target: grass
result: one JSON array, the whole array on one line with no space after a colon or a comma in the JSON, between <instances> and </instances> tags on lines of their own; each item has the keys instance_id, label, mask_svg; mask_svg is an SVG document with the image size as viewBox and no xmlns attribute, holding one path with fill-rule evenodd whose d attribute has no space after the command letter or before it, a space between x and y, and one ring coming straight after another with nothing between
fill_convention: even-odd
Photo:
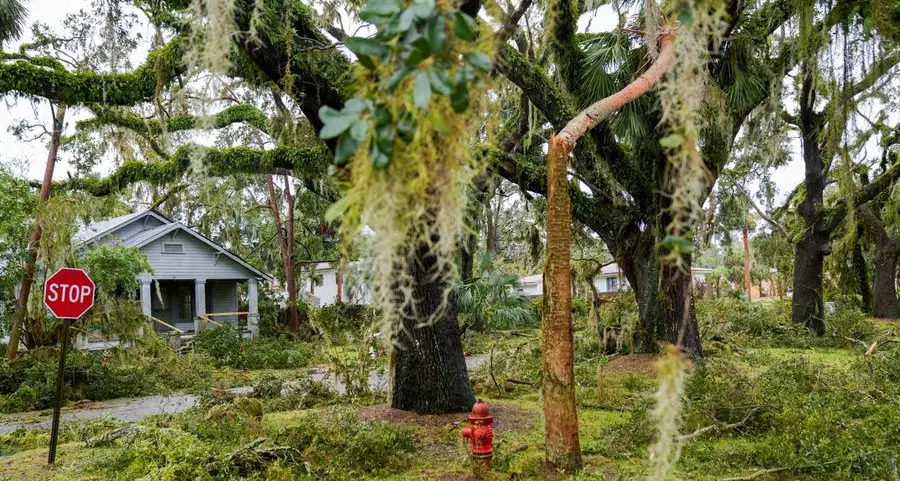
<instances>
[{"instance_id":1,"label":"grass","mask_svg":"<svg viewBox=\"0 0 900 481\"><path fill-rule=\"evenodd\" d=\"M0 437L0 479L35 480L123 479L123 472L153 479L186 479L171 477L200 465L201 479L302 480L467 480L470 472L461 431L467 415L417 416L394 411L369 399L324 399L307 403L309 408L265 413L258 419L238 403L227 403L180 415L156 417L141 424L151 430L129 441L119 440L102 447L87 447L85 440L110 429L109 425L64 430L57 469L50 471L45 467L47 433L19 433ZM896 366L900 365L900 350L892 343L865 359L861 347L811 347L803 349L753 342L750 346L717 350L695 367L686 393L683 434L715 426L684 445L683 454L671 479L702 481L749 475L761 469L792 468L757 477L758 481L831 479L862 480L889 479L891 458L896 464L896 442L900 426L896 413L900 392ZM654 432L648 416L656 383L652 355L602 356L577 332L576 375L578 382L579 423L585 470L577 476L559 476L543 464L543 428L541 398L538 388L505 382L507 378L539 382L539 346L533 345L536 329L516 333L475 334L466 341L473 354L486 354L496 343L494 375L502 385L499 391L491 380L487 363L470 374L479 397L488 400L495 418L495 455L489 480L590 479L641 479ZM265 462L243 473L225 462L236 450L257 438L266 438L264 446L291 446L296 449L292 458ZM253 381L281 370L235 371L222 379L239 375ZM160 466L137 461L160 449L165 455Z\"/></svg>"}]
</instances>

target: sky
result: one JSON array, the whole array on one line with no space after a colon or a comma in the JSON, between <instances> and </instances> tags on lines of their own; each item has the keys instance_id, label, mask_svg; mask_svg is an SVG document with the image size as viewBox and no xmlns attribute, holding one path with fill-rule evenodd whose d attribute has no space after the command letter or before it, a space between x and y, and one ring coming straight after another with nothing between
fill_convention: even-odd
<instances>
[{"instance_id":1,"label":"sky","mask_svg":"<svg viewBox=\"0 0 900 481\"><path fill-rule=\"evenodd\" d=\"M50 126L51 116L49 106L44 102L35 106L27 99L16 99L9 95L3 97L4 103L0 105L0 163L10 166L16 175L40 181L43 172L47 150L46 141L19 142L9 131L10 127L22 120L32 123L42 123ZM66 14L73 13L89 6L89 0L25 0L29 13L28 26L38 20L53 27L60 27ZM780 204L787 194L803 180L803 164L799 154L799 142L795 140L791 144L791 161L785 166L776 170L772 176L778 189L776 204ZM585 17L579 22L581 29L588 28L592 31L609 30L616 24L617 16L610 7L603 7L591 18ZM63 154L56 168L54 179L64 179L72 169ZM90 115L81 111L68 116L66 134L73 133L74 122ZM111 161L99 164L97 174L104 175L114 168ZM144 45L132 59L133 65L139 65L148 48ZM19 42L5 48L8 52L18 48L19 43L31 41L30 28ZM151 34L149 27L143 26L141 33L146 40Z\"/></svg>"}]
</instances>

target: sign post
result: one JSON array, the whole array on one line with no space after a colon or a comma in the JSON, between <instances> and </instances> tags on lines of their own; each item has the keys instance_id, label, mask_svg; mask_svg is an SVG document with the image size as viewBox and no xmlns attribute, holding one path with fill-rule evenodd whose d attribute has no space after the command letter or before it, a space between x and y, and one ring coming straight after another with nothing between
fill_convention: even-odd
<instances>
[{"instance_id":1,"label":"sign post","mask_svg":"<svg viewBox=\"0 0 900 481\"><path fill-rule=\"evenodd\" d=\"M56 388L56 395L52 423L48 462L52 466L55 462L64 380L65 357L69 341L69 334L70 320L79 318L94 305L95 286L93 282L82 269L62 268L46 280L44 287L44 303L54 316L63 320L60 336L60 349Z\"/></svg>"}]
</instances>

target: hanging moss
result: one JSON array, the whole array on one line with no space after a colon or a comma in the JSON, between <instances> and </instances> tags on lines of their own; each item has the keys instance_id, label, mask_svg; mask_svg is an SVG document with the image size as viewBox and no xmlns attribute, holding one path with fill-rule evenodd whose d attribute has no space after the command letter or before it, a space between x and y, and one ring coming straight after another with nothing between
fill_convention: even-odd
<instances>
[{"instance_id":1,"label":"hanging moss","mask_svg":"<svg viewBox=\"0 0 900 481\"><path fill-rule=\"evenodd\" d=\"M156 93L158 85L166 83L184 69L181 60L185 50L185 42L178 37L168 44L150 53L144 65L127 74L84 72L73 73L55 68L47 68L48 63L41 61L36 62L20 60L10 64L0 63L0 93L13 93L26 96L37 96L71 105L94 103L118 105L131 105L152 99Z\"/></svg>"},{"instance_id":2,"label":"hanging moss","mask_svg":"<svg viewBox=\"0 0 900 481\"><path fill-rule=\"evenodd\" d=\"M291 171L295 177L317 179L324 176L331 158L324 146L304 147L294 147L282 146L272 150L262 150L240 147L225 149L206 149L192 144L178 148L169 160L149 162L133 160L124 162L115 172L105 178L78 178L54 184L53 189L80 190L95 196L106 196L139 182L148 182L157 186L173 182L191 171L195 163L203 168L207 174L217 176L229 176L239 174L266 174L281 169Z\"/></svg>"}]
</instances>

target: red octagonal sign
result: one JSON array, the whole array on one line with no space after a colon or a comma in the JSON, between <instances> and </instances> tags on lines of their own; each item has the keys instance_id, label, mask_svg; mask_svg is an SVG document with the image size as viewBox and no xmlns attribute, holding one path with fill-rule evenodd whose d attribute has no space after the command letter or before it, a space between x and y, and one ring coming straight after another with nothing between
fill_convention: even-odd
<instances>
[{"instance_id":1,"label":"red octagonal sign","mask_svg":"<svg viewBox=\"0 0 900 481\"><path fill-rule=\"evenodd\" d=\"M57 318L66 319L77 319L93 306L95 290L95 285L83 270L71 268L62 268L46 280L44 288L44 303Z\"/></svg>"}]
</instances>

